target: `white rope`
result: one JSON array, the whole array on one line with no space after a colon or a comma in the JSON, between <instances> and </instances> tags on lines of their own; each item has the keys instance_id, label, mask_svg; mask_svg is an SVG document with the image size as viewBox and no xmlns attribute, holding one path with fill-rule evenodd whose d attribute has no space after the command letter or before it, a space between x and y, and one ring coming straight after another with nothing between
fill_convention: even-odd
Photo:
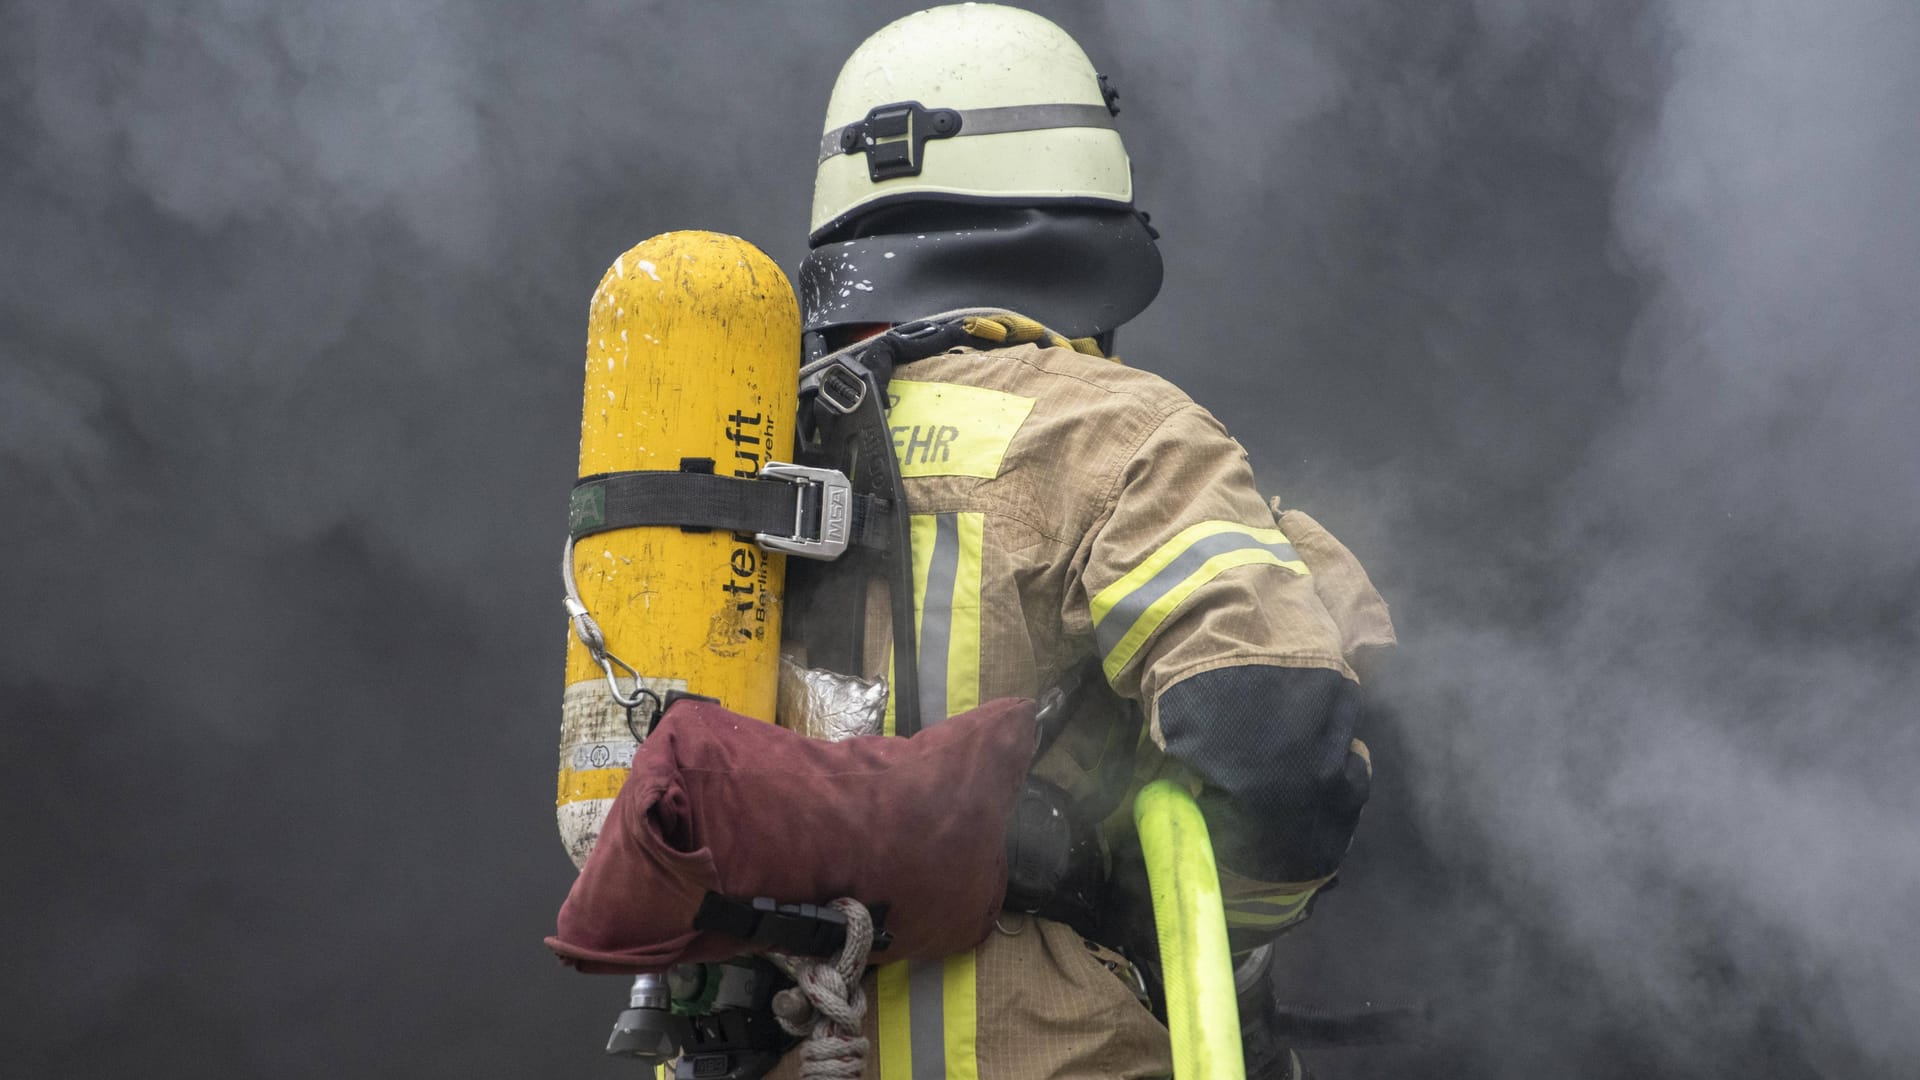
<instances>
[{"instance_id":1,"label":"white rope","mask_svg":"<svg viewBox=\"0 0 1920 1080\"><path fill-rule=\"evenodd\" d=\"M847 917L846 937L839 956L830 961L778 955L769 957L798 984L775 995L772 1005L780 1026L790 1034L806 1037L800 1048L800 1080L857 1080L862 1074L870 1041L860 1034L867 1003L861 984L873 938L872 916L859 901L841 897L830 904Z\"/></svg>"}]
</instances>

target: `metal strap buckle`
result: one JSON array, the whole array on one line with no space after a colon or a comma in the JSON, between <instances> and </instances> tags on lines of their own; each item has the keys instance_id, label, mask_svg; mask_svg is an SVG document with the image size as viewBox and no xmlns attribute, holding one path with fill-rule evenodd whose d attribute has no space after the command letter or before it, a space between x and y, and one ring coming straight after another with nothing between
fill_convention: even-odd
<instances>
[{"instance_id":1,"label":"metal strap buckle","mask_svg":"<svg viewBox=\"0 0 1920 1080\"><path fill-rule=\"evenodd\" d=\"M900 340L912 342L931 337L957 324L961 320L950 318L942 319L919 320L894 327L889 333Z\"/></svg>"},{"instance_id":2,"label":"metal strap buckle","mask_svg":"<svg viewBox=\"0 0 1920 1080\"><path fill-rule=\"evenodd\" d=\"M761 479L786 481L800 487L800 497L796 499L794 527L791 536L755 533L756 543L765 550L817 560L828 561L841 557L848 545L852 523L852 491L848 477L839 471L780 462L767 462L758 475ZM817 493L817 519L815 529L807 529L807 494Z\"/></svg>"},{"instance_id":3,"label":"metal strap buckle","mask_svg":"<svg viewBox=\"0 0 1920 1080\"><path fill-rule=\"evenodd\" d=\"M868 387L867 380L843 362L836 361L822 372L818 382L818 398L833 411L842 415L851 415L864 403Z\"/></svg>"}]
</instances>

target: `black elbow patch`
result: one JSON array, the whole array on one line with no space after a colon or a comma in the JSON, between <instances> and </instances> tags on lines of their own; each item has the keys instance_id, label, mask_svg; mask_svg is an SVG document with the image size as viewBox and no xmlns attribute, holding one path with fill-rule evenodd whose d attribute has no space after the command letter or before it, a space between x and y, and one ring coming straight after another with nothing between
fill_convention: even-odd
<instances>
[{"instance_id":1,"label":"black elbow patch","mask_svg":"<svg viewBox=\"0 0 1920 1080\"><path fill-rule=\"evenodd\" d=\"M1332 873L1344 854L1370 789L1366 764L1349 749L1362 710L1359 686L1339 673L1324 669L1246 665L1206 672L1184 680L1158 698L1158 716L1168 753L1201 775L1207 786L1199 799L1214 833L1214 845L1220 862L1237 873L1263 881L1305 881Z\"/></svg>"}]
</instances>

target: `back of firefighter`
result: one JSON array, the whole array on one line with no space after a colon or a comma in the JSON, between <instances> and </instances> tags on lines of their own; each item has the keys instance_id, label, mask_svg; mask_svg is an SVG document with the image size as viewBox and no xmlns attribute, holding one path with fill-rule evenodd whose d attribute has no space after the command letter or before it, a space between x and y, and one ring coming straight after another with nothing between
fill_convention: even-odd
<instances>
[{"instance_id":1,"label":"back of firefighter","mask_svg":"<svg viewBox=\"0 0 1920 1080\"><path fill-rule=\"evenodd\" d=\"M812 249L799 281L810 350L819 355L881 327L967 306L1022 312L1050 329L1003 317L1008 342L946 352L900 366L888 386L888 421L909 507L921 718L927 725L1000 696L1037 696L1092 660L1113 690L1145 711L1145 737L1116 746L1109 712L1079 713L1036 765L1035 775L1077 798L1110 779L1120 753L1124 784L1172 774L1196 786L1214 838L1234 948L1245 954L1296 922L1341 861L1367 795L1371 766L1354 733L1361 709L1352 656L1393 640L1386 609L1350 553L1303 513L1276 514L1259 492L1242 449L1215 418L1165 379L1107 358L1115 328L1152 300L1162 272L1152 230L1133 208L1130 171L1113 122L1113 92L1063 30L1031 13L992 5L962 5L909 15L863 42L841 73L828 114L816 184ZM1007 913L983 945L945 960L886 964L868 974L868 1075L894 1080L1046 1080L1169 1075L1168 1035L1144 1001L1139 976L1116 946L1046 917ZM864 676L887 674L885 618L872 619ZM1126 847L1125 809L1106 820L1106 848Z\"/></svg>"}]
</instances>

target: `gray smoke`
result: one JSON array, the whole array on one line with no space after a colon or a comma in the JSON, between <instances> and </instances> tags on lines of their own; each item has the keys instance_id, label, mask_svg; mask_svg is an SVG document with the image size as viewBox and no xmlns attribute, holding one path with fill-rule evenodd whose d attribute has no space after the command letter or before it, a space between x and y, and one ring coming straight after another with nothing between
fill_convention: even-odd
<instances>
[{"instance_id":1,"label":"gray smoke","mask_svg":"<svg viewBox=\"0 0 1920 1080\"><path fill-rule=\"evenodd\" d=\"M1438 434L1449 476L1390 464L1364 489L1398 507L1385 559L1419 566L1405 668L1393 686L1418 824L1434 855L1472 884L1435 923L1453 924L1429 984L1496 1045L1472 1049L1476 1072L1561 1073L1592 1023L1602 1055L1577 1067L1716 1075L1903 1075L1919 1061L1908 915L1920 902L1914 768L1920 445L1913 296L1920 281L1920 73L1912 63L1920 22L1907 7L1815 13L1777 5L1675 5L1576 18L1484 5L1475 41L1446 51L1444 86L1415 63L1357 93L1371 104L1399 97L1380 144L1396 171L1444 175L1448 153L1496 148L1509 171L1436 194L1458 201L1437 240L1386 256L1423 267L1409 325L1462 399ZM1607 234L1591 235L1593 206L1568 205L1586 170L1604 170ZM1527 95L1525 118L1470 124L1490 93ZM1386 211L1418 236L1429 209ZM1610 107L1596 118L1576 95L1598 91ZM1335 111L1364 123L1368 109L1344 104Z\"/></svg>"},{"instance_id":2,"label":"gray smoke","mask_svg":"<svg viewBox=\"0 0 1920 1080\"><path fill-rule=\"evenodd\" d=\"M1919 802L1910 783L1920 688L1913 672L1920 579L1920 445L1915 290L1920 281L1920 126L1912 122L1920 99L1920 17L1905 5L1817 12L1788 5L1676 5L1667 13L1672 75L1650 123L1622 142L1613 199L1616 252L1646 287L1617 375L1625 401L1558 492L1551 550L1576 571L1544 626L1449 631L1418 683L1458 693L1483 762L1441 776L1493 786L1481 829L1495 857L1520 868L1518 895L1540 904L1673 1058L1699 1071L1728 1067L1723 1042L1745 1039L1759 1068L1777 1074L1898 1075L1920 1061L1920 1040L1905 1022L1920 1005L1909 975L1920 954L1902 927L1920 900ZM1503 776L1564 799L1538 804L1497 790ZM1507 686L1465 674L1474 654L1492 654Z\"/></svg>"},{"instance_id":3,"label":"gray smoke","mask_svg":"<svg viewBox=\"0 0 1920 1080\"><path fill-rule=\"evenodd\" d=\"M1167 291L1120 342L1129 361L1166 373L1229 423L1276 494L1319 515L1364 557L1395 606L1406 645L1372 730L1382 781L1341 888L1284 948L1283 995L1302 1002L1432 999L1438 1032L1429 1046L1321 1054L1320 1075L1910 1075L1920 1063L1910 912L1920 908L1920 685L1920 424L1920 14L1897 0L1831 6L1706 2L1161 5L1043 4L1119 82L1140 200L1166 235ZM13 5L0 19L0 612L0 805L8 822L6 1039L28 1074L516 1075L592 1069L619 987L558 970L538 947L570 875L549 821L562 637L551 570L575 443L584 303L605 264L637 240L672 227L730 230L798 262L819 111L844 52L911 6L225 4Z\"/></svg>"}]
</instances>

